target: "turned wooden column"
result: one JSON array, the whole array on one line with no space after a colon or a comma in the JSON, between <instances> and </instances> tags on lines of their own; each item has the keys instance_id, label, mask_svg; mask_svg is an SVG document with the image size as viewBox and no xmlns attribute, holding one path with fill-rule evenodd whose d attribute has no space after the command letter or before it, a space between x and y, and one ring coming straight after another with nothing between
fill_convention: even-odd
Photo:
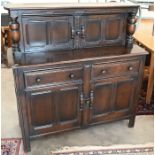
<instances>
[{"instance_id":1,"label":"turned wooden column","mask_svg":"<svg viewBox=\"0 0 155 155\"><path fill-rule=\"evenodd\" d=\"M11 31L12 46L13 52L15 52L20 51L19 47L20 35L20 31L19 30L20 26L17 20L19 18L17 17L11 17L11 21L9 26Z\"/></svg>"},{"instance_id":2,"label":"turned wooden column","mask_svg":"<svg viewBox=\"0 0 155 155\"><path fill-rule=\"evenodd\" d=\"M135 13L129 13L127 21L127 31L126 46L128 48L132 48L133 46L133 35L135 31L136 27L137 17Z\"/></svg>"}]
</instances>

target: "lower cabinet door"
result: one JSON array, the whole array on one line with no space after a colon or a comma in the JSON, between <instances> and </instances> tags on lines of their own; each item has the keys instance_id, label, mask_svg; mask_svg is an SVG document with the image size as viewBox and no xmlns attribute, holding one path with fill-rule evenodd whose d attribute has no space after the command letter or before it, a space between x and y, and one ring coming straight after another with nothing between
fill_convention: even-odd
<instances>
[{"instance_id":1,"label":"lower cabinet door","mask_svg":"<svg viewBox=\"0 0 155 155\"><path fill-rule=\"evenodd\" d=\"M90 125L91 123L93 124L102 122L106 122L122 118L128 116L132 111L135 101L135 94L137 89L136 85L137 79L134 77L123 77L119 78L113 78L105 80L101 80L94 82L93 82L91 86L94 93L93 96L93 103L91 103L92 107L91 113L90 116Z\"/></svg>"},{"instance_id":2,"label":"lower cabinet door","mask_svg":"<svg viewBox=\"0 0 155 155\"><path fill-rule=\"evenodd\" d=\"M74 128L80 127L81 123L80 99L81 87L81 85L67 85L69 86L64 86L45 89L39 89L31 91L27 91L26 93L27 99L28 116L30 133L31 136L51 132L57 132Z\"/></svg>"}]
</instances>

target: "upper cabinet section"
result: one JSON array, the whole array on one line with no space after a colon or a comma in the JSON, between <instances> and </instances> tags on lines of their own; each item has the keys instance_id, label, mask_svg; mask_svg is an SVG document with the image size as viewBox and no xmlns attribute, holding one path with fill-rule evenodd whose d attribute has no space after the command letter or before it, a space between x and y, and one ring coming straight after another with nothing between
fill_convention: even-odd
<instances>
[{"instance_id":1,"label":"upper cabinet section","mask_svg":"<svg viewBox=\"0 0 155 155\"><path fill-rule=\"evenodd\" d=\"M36 51L57 50L68 50L82 48L98 47L114 45L125 45L126 27L126 16L122 14L114 15L99 15L77 16L69 16L45 17L33 16L35 17L27 16L22 18L22 24L23 36L25 51L30 52L34 50Z\"/></svg>"},{"instance_id":2,"label":"upper cabinet section","mask_svg":"<svg viewBox=\"0 0 155 155\"><path fill-rule=\"evenodd\" d=\"M107 46L125 46L128 48L132 48L133 41L132 36L135 30L136 16L139 6L125 3L100 3L96 4L70 4L58 5L54 4L50 5L40 4L13 5L9 4L5 8L9 10L11 21L10 27L13 34L13 45L14 51L18 51L30 53L33 52L65 50L70 50L82 48L102 47Z\"/></svg>"}]
</instances>

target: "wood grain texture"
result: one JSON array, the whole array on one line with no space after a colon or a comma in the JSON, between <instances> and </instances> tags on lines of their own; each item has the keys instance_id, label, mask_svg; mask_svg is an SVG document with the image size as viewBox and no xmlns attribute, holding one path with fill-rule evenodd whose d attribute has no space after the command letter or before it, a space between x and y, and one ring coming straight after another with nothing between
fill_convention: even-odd
<instances>
[{"instance_id":1,"label":"wood grain texture","mask_svg":"<svg viewBox=\"0 0 155 155\"><path fill-rule=\"evenodd\" d=\"M139 25L139 26L135 34L134 35L135 40L139 43L139 45L145 48L150 54L150 61L149 72L148 83L146 97L146 103L149 104L150 104L152 96L154 81L154 74L153 76L154 72L154 45L153 26L154 28L153 20L151 19L143 19Z\"/></svg>"},{"instance_id":2,"label":"wood grain texture","mask_svg":"<svg viewBox=\"0 0 155 155\"><path fill-rule=\"evenodd\" d=\"M142 19L142 20L139 24L139 26L136 31L134 35L134 38L147 49L151 52L154 52L154 43L153 28L153 20L151 19Z\"/></svg>"},{"instance_id":3,"label":"wood grain texture","mask_svg":"<svg viewBox=\"0 0 155 155\"><path fill-rule=\"evenodd\" d=\"M15 76L19 76L20 80L16 84L17 90L21 94L17 93L17 97L19 104L21 111L19 114L20 118L22 114L25 116L21 118L21 125L23 121L24 121L29 128L22 127L23 133L27 132L31 138L47 134L60 132L77 128L84 127L91 125L100 123L104 123L125 118L135 117L135 106L137 102L138 95L135 95L140 88L140 84L137 80L142 77L141 73L143 69L144 62L142 58L144 58L143 52L139 52L139 55L135 55L131 53L126 55L127 56L121 55L119 57L111 56L107 57L108 59L103 58L99 60L94 58L81 61L70 61L38 65L22 66L14 68ZM107 66L107 64L113 62L116 66L111 65L116 69L112 71L114 76L109 77L103 76L99 78L94 79L94 69L92 66L96 65L96 64L105 68L104 65ZM76 70L78 74L75 74L74 80L70 80L63 78L63 75L58 72L54 72L54 74L45 74L52 71L55 71L57 69L63 72L63 69L71 67L74 72L74 68L70 66L79 66L82 68L80 70ZM36 76L40 74L40 71L44 76L45 82L44 84L32 84L31 86L27 85L31 79L26 77L33 75ZM124 64L137 64L133 66L133 70L130 71L126 65L126 69L121 72L118 72L120 67L124 67ZM26 107L27 114L22 110L24 110L21 104L20 104L22 102L24 106L27 102L27 107ZM62 78L62 82L56 82L50 81L53 79L54 81L56 76L58 80ZM25 145L25 150L30 150L27 146L31 143L25 139L27 145ZM80 80L75 77L80 74ZM134 120L133 118L129 125L131 125ZM109 72L111 68L107 68L107 72ZM64 72L65 75L69 73ZM48 80L47 84L46 80ZM22 119L25 118L26 120Z\"/></svg>"},{"instance_id":4,"label":"wood grain texture","mask_svg":"<svg viewBox=\"0 0 155 155\"><path fill-rule=\"evenodd\" d=\"M36 6L28 4L26 5L9 5L5 7L10 10L10 18L17 19L15 23L19 23L20 37L19 46L20 52L14 51L16 63L20 65L13 68L16 86L16 92L18 103L18 109L24 144L24 151L30 151L30 140L44 135L53 134L78 128L85 128L92 125L119 120L126 118L130 119L129 126L133 126L135 118L135 108L137 101L139 90L141 85L139 81L142 77L142 73L146 52L139 47L127 48L125 44L129 41L132 47L132 38L133 30L128 33L127 28L129 15L135 15L138 9L138 5L128 5L125 3L117 4L119 3L108 3L104 4L78 4L76 7L71 4L67 5L48 5ZM129 22L130 26L135 23ZM128 34L130 40L126 39Z\"/></svg>"},{"instance_id":5,"label":"wood grain texture","mask_svg":"<svg viewBox=\"0 0 155 155\"><path fill-rule=\"evenodd\" d=\"M50 5L46 4L40 4L36 5L32 4L28 4L24 5L20 4L9 4L5 8L9 9L10 16L13 22L10 26L16 30L12 29L13 42L15 62L17 64L34 64L57 61L57 53L60 51L71 51L75 53L82 49L89 49L99 47L107 47L120 46L128 48L132 48L133 43L132 40L132 34L134 33L134 29L131 27L134 27L135 21L132 20L136 14L139 6L122 3L119 5L116 3L107 3L107 5L103 4L81 4L75 5L71 4L65 5L58 5L54 4ZM111 54L114 54L115 52L111 50ZM33 60L33 56L38 57Z\"/></svg>"},{"instance_id":6,"label":"wood grain texture","mask_svg":"<svg viewBox=\"0 0 155 155\"><path fill-rule=\"evenodd\" d=\"M40 9L53 8L51 9L58 8L63 8L61 9L66 8L99 8L106 7L104 8L109 7L133 7L140 6L132 3L114 3L110 2L108 3L70 3L64 4L66 3L61 4L51 3L47 4L49 3L39 3L41 4L33 3L27 3L23 4L17 3L16 4L14 3L5 5L4 9L11 9L9 10L16 9Z\"/></svg>"}]
</instances>

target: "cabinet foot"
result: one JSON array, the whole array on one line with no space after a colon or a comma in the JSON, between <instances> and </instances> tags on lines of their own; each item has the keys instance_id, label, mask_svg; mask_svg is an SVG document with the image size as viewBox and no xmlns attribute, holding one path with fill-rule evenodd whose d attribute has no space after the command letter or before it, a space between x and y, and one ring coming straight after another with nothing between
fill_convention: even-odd
<instances>
[{"instance_id":1,"label":"cabinet foot","mask_svg":"<svg viewBox=\"0 0 155 155\"><path fill-rule=\"evenodd\" d=\"M128 127L130 128L134 127L135 121L135 116L131 117L129 120Z\"/></svg>"},{"instance_id":2,"label":"cabinet foot","mask_svg":"<svg viewBox=\"0 0 155 155\"><path fill-rule=\"evenodd\" d=\"M31 150L30 141L25 141L23 138L23 142L24 152L30 152Z\"/></svg>"},{"instance_id":3,"label":"cabinet foot","mask_svg":"<svg viewBox=\"0 0 155 155\"><path fill-rule=\"evenodd\" d=\"M26 153L27 152L31 152L31 147L29 146L30 147L24 146L24 152Z\"/></svg>"}]
</instances>

